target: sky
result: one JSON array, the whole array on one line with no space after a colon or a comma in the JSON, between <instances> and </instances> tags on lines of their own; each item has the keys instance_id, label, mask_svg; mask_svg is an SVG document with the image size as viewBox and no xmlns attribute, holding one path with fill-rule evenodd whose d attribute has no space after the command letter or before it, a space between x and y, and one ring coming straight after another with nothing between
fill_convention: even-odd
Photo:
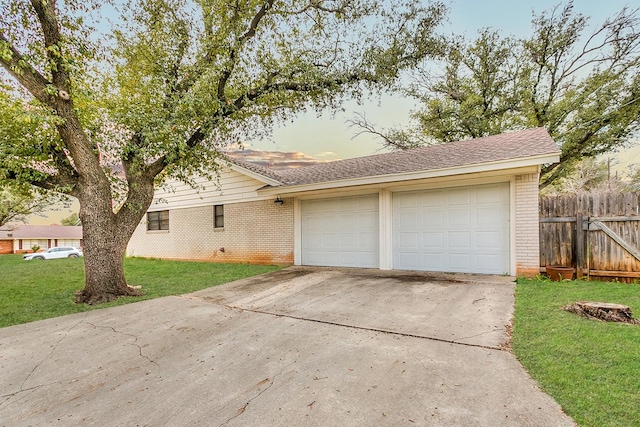
<instances>
[{"instance_id":1,"label":"sky","mask_svg":"<svg viewBox=\"0 0 640 427\"><path fill-rule=\"evenodd\" d=\"M302 152L307 157L323 160L331 160L358 157L383 152L381 145L373 135L363 135L353 138L357 130L349 127L348 120L354 118L356 113L365 113L366 117L380 128L401 127L409 125L409 114L418 107L413 99L396 96L384 96L380 99L369 100L366 106L358 105L354 102L345 103L344 112L331 116L328 112L319 117L313 112L301 115L285 126L275 128L271 140L249 141L246 146L254 151L247 160L255 159L257 150L291 152L291 157L301 157ZM531 20L533 10L538 14L559 4L559 0L444 0L449 8L448 21L438 29L440 33L465 35L470 38L475 38L478 30L489 26L505 35L525 37L531 34ZM616 14L625 6L629 6L630 2L626 0L574 0L574 9L591 18L591 23L599 23ZM635 153L640 162L640 148ZM282 158L284 153L277 153L275 157ZM631 154L627 158L632 159Z\"/></svg>"},{"instance_id":2,"label":"sky","mask_svg":"<svg viewBox=\"0 0 640 427\"><path fill-rule=\"evenodd\" d=\"M356 113L362 113L379 128L400 127L409 125L409 114L418 107L414 100L396 95L386 95L379 98L367 100L364 106L350 100L343 105L345 111L333 115L325 113L318 117L314 111L296 117L285 126L276 126L270 139L248 141L246 145L246 160L259 162L286 161L298 165L310 160L333 160L357 157L384 152L381 145L374 136L365 134L354 138L356 130L349 127L348 120L354 117ZM532 12L538 14L559 4L558 0L443 0L449 7L448 21L437 30L442 33L464 35L473 39L479 29L489 27L507 35L522 37L530 36ZM632 7L632 2L625 0L574 0L574 9L590 17L592 23L600 23L619 12L624 6ZM629 164L640 163L640 141L633 146L616 155L617 170L623 171ZM30 224L46 224L57 223L77 210L77 203L69 207L49 214L45 217L30 217Z\"/></svg>"}]
</instances>

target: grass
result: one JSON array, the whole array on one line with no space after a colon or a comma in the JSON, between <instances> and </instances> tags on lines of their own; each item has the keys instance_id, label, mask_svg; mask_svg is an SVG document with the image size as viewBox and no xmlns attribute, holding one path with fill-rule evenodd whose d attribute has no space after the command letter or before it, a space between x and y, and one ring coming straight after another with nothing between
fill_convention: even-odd
<instances>
[{"instance_id":1,"label":"grass","mask_svg":"<svg viewBox=\"0 0 640 427\"><path fill-rule=\"evenodd\" d=\"M513 348L517 357L545 392L551 395L576 422L582 427L625 426L640 426L640 326L590 320L562 310L562 306L578 301L592 301L616 303L630 306L636 318L640 313L640 286L636 284L574 281L560 283L541 280L519 280L516 290L516 304L513 337Z\"/></svg>"},{"instance_id":2,"label":"grass","mask_svg":"<svg viewBox=\"0 0 640 427\"><path fill-rule=\"evenodd\" d=\"M143 296L122 298L112 302L96 306L74 303L74 292L82 288L84 280L83 259L66 259L43 261L23 261L21 255L0 255L0 327L4 327L69 314L167 296L187 293L239 279L276 270L280 268L276 266L261 266L245 264L227 264L134 258L125 258L125 274L130 285L142 285Z\"/></svg>"}]
</instances>

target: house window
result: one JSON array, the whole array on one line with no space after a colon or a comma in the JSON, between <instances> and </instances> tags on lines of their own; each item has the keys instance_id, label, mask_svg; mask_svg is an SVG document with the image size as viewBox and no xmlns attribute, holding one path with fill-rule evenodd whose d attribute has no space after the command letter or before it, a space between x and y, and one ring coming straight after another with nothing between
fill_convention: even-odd
<instances>
[{"instance_id":1,"label":"house window","mask_svg":"<svg viewBox=\"0 0 640 427\"><path fill-rule=\"evenodd\" d=\"M164 230L169 230L169 210L164 211L150 212L147 213L147 231Z\"/></svg>"},{"instance_id":2,"label":"house window","mask_svg":"<svg viewBox=\"0 0 640 427\"><path fill-rule=\"evenodd\" d=\"M223 228L224 226L224 205L215 205L214 208L214 227L217 228Z\"/></svg>"}]
</instances>

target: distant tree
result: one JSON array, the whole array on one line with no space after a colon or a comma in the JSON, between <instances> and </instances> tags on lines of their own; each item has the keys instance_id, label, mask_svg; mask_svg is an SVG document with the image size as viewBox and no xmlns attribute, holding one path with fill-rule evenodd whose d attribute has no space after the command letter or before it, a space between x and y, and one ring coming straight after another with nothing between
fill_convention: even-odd
<instances>
[{"instance_id":1,"label":"distant tree","mask_svg":"<svg viewBox=\"0 0 640 427\"><path fill-rule=\"evenodd\" d=\"M61 221L61 225L66 226L78 226L82 225L81 221L77 213L74 213L68 217L62 219Z\"/></svg>"},{"instance_id":2,"label":"distant tree","mask_svg":"<svg viewBox=\"0 0 640 427\"><path fill-rule=\"evenodd\" d=\"M588 192L605 192L622 193L634 190L633 189L628 179L622 175L611 171L611 163L610 159L598 160L591 158L587 158L575 164L570 173L560 177L543 189L542 194L578 194Z\"/></svg>"},{"instance_id":3,"label":"distant tree","mask_svg":"<svg viewBox=\"0 0 640 427\"><path fill-rule=\"evenodd\" d=\"M136 295L140 292L127 285L123 270L123 256L131 236L153 200L154 186L170 176L191 183L194 174L215 178L223 145L269 131L275 121L284 121L307 108L338 108L342 100L392 88L401 71L414 66L431 54L438 43L431 31L441 20L445 9L441 3L414 0L380 2L376 0L134 0L114 3L121 11L115 30L104 35L90 24L100 20L98 9L110 0L65 1L47 0L0 0L0 64L11 77L0 88L0 179L26 182L76 197L80 205L79 217L84 227L85 288L77 294L77 302L100 303L125 295Z\"/></svg>"},{"instance_id":4,"label":"distant tree","mask_svg":"<svg viewBox=\"0 0 640 427\"><path fill-rule=\"evenodd\" d=\"M460 37L453 37L443 63L444 73L423 69L406 93L421 99L422 108L412 115L416 126L408 131L376 131L373 125L359 118L353 122L361 128L383 136L382 143L390 148L401 149L429 143L444 143L462 139L480 137L530 127L545 127L562 149L561 162L543 167L541 183L542 188L567 173L584 157L593 157L624 145L639 130L640 108L640 33L638 11L625 8L593 29L589 26L587 17L574 11L573 2L562 7L558 6L533 18L533 36L522 40L500 36L497 31L482 30L476 40L470 42Z\"/></svg>"},{"instance_id":5,"label":"distant tree","mask_svg":"<svg viewBox=\"0 0 640 427\"><path fill-rule=\"evenodd\" d=\"M0 226L3 226L10 222L25 223L29 215L41 213L51 207L54 202L54 198L47 194L40 193L29 187L22 187L20 188L7 186L5 187L0 187Z\"/></svg>"},{"instance_id":6,"label":"distant tree","mask_svg":"<svg viewBox=\"0 0 640 427\"><path fill-rule=\"evenodd\" d=\"M640 192L640 165L637 164L630 167L630 172L628 182L629 180L628 186L630 191L636 192Z\"/></svg>"}]
</instances>

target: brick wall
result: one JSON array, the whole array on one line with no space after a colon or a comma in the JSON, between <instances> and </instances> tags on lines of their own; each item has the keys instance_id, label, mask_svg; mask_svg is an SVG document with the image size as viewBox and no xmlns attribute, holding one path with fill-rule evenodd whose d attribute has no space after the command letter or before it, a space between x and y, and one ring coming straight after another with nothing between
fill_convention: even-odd
<instances>
[{"instance_id":1,"label":"brick wall","mask_svg":"<svg viewBox=\"0 0 640 427\"><path fill-rule=\"evenodd\" d=\"M128 246L127 254L131 256L203 260L219 262L244 262L268 264L292 264L294 235L293 226L293 199L284 199L284 205L275 204L272 198L268 200L228 204L224 204L224 229L214 229L213 206L169 210L169 231L146 231L146 216L136 230Z\"/></svg>"},{"instance_id":2,"label":"brick wall","mask_svg":"<svg viewBox=\"0 0 640 427\"><path fill-rule=\"evenodd\" d=\"M0 254L9 254L13 253L13 240L0 240Z\"/></svg>"},{"instance_id":3,"label":"brick wall","mask_svg":"<svg viewBox=\"0 0 640 427\"><path fill-rule=\"evenodd\" d=\"M540 263L539 252L539 235L538 196L539 174L516 175L515 185L516 231L516 272L518 276L535 277L539 272Z\"/></svg>"}]
</instances>

